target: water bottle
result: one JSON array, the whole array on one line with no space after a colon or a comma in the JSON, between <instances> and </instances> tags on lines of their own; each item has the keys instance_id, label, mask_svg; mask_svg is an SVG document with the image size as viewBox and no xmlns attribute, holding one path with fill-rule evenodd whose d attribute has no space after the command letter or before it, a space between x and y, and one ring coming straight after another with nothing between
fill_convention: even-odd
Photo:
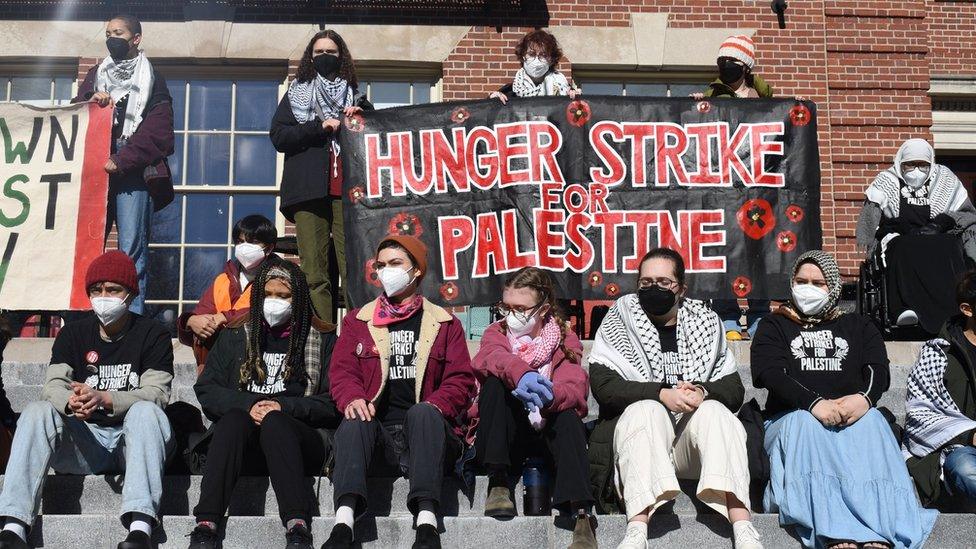
<instances>
[{"instance_id":1,"label":"water bottle","mask_svg":"<svg viewBox=\"0 0 976 549\"><path fill-rule=\"evenodd\" d=\"M522 475L523 493L523 512L525 516L551 516L551 489L550 476L546 462L540 458L530 458L525 461Z\"/></svg>"}]
</instances>

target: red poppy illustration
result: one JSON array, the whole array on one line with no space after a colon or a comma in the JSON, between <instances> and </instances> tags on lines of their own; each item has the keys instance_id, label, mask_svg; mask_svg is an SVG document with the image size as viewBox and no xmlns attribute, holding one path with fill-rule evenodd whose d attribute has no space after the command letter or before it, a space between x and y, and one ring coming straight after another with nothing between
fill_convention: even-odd
<instances>
[{"instance_id":1,"label":"red poppy illustration","mask_svg":"<svg viewBox=\"0 0 976 549\"><path fill-rule=\"evenodd\" d=\"M772 207L768 201L763 199L752 199L745 202L736 215L739 224L743 231L748 237L756 240L760 239L773 230L776 221L773 212Z\"/></svg>"},{"instance_id":2,"label":"red poppy illustration","mask_svg":"<svg viewBox=\"0 0 976 549\"><path fill-rule=\"evenodd\" d=\"M596 287L602 284L602 273L594 271L589 275L588 280L590 287Z\"/></svg>"},{"instance_id":3,"label":"red poppy illustration","mask_svg":"<svg viewBox=\"0 0 976 549\"><path fill-rule=\"evenodd\" d=\"M360 114L357 113L352 115L345 118L345 127L351 131L360 132L364 130L366 123L364 117Z\"/></svg>"},{"instance_id":4,"label":"red poppy illustration","mask_svg":"<svg viewBox=\"0 0 976 549\"><path fill-rule=\"evenodd\" d=\"M746 297L752 291L752 284L750 279L744 276L737 276L732 283L732 290L734 294L740 298Z\"/></svg>"},{"instance_id":5,"label":"red poppy illustration","mask_svg":"<svg viewBox=\"0 0 976 549\"><path fill-rule=\"evenodd\" d=\"M416 237L420 237L423 232L422 223L417 215L406 213L399 213L389 222L389 234L398 235L408 235Z\"/></svg>"},{"instance_id":6,"label":"red poppy illustration","mask_svg":"<svg viewBox=\"0 0 976 549\"><path fill-rule=\"evenodd\" d=\"M697 103L696 107L699 113L703 113L702 114L710 112L711 108L711 103L708 101L701 101Z\"/></svg>"},{"instance_id":7,"label":"red poppy illustration","mask_svg":"<svg viewBox=\"0 0 976 549\"><path fill-rule=\"evenodd\" d=\"M605 290L605 294L609 297L616 297L620 293L620 289L617 283L611 283L606 286Z\"/></svg>"},{"instance_id":8,"label":"red poppy illustration","mask_svg":"<svg viewBox=\"0 0 976 549\"><path fill-rule=\"evenodd\" d=\"M591 111L590 107L586 101L580 99L572 101L566 108L567 118L570 124L577 127L581 127L587 123L591 116Z\"/></svg>"},{"instance_id":9,"label":"red poppy illustration","mask_svg":"<svg viewBox=\"0 0 976 549\"><path fill-rule=\"evenodd\" d=\"M452 111L451 115L451 119L453 123L462 123L466 121L470 116L469 111L464 107L457 107Z\"/></svg>"},{"instance_id":10,"label":"red poppy illustration","mask_svg":"<svg viewBox=\"0 0 976 549\"><path fill-rule=\"evenodd\" d=\"M787 207L786 212L787 217L790 221L794 223L798 223L802 221L804 217L804 211L799 205L792 204Z\"/></svg>"},{"instance_id":11,"label":"red poppy illustration","mask_svg":"<svg viewBox=\"0 0 976 549\"><path fill-rule=\"evenodd\" d=\"M365 262L364 272L366 281L373 286L380 287L381 285L375 265L375 258L371 258Z\"/></svg>"},{"instance_id":12,"label":"red poppy illustration","mask_svg":"<svg viewBox=\"0 0 976 549\"><path fill-rule=\"evenodd\" d=\"M349 190L348 194L349 198L352 203L357 204L365 197L365 192L362 186L356 186Z\"/></svg>"},{"instance_id":13,"label":"red poppy illustration","mask_svg":"<svg viewBox=\"0 0 976 549\"><path fill-rule=\"evenodd\" d=\"M791 108L789 115L794 126L806 126L812 118L812 115L809 109L805 105L799 104Z\"/></svg>"},{"instance_id":14,"label":"red poppy illustration","mask_svg":"<svg viewBox=\"0 0 976 549\"><path fill-rule=\"evenodd\" d=\"M454 282L447 282L442 284L440 288L440 294L445 301L451 301L457 298L459 294L459 290Z\"/></svg>"},{"instance_id":15,"label":"red poppy illustration","mask_svg":"<svg viewBox=\"0 0 976 549\"><path fill-rule=\"evenodd\" d=\"M780 231L776 236L776 244L780 251L785 252L793 251L797 245L797 238L795 233L788 230Z\"/></svg>"}]
</instances>

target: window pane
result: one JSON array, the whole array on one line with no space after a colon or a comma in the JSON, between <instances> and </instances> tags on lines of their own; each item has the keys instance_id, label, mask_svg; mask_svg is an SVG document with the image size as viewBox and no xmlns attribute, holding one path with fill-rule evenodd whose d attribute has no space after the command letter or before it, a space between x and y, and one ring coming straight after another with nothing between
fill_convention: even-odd
<instances>
[{"instance_id":1,"label":"window pane","mask_svg":"<svg viewBox=\"0 0 976 549\"><path fill-rule=\"evenodd\" d=\"M225 134L189 134L188 139L187 166L187 185L227 185L229 178L230 144L230 136Z\"/></svg>"},{"instance_id":2,"label":"window pane","mask_svg":"<svg viewBox=\"0 0 976 549\"><path fill-rule=\"evenodd\" d=\"M668 85L666 84L627 84L626 90L627 96L640 96L663 97L667 97Z\"/></svg>"},{"instance_id":3,"label":"window pane","mask_svg":"<svg viewBox=\"0 0 976 549\"><path fill-rule=\"evenodd\" d=\"M428 82L415 82L413 86L414 99L413 104L424 104L430 102L431 84Z\"/></svg>"},{"instance_id":4,"label":"window pane","mask_svg":"<svg viewBox=\"0 0 976 549\"><path fill-rule=\"evenodd\" d=\"M276 153L267 135L261 135L236 135L235 142L234 184L250 186L275 186Z\"/></svg>"},{"instance_id":5,"label":"window pane","mask_svg":"<svg viewBox=\"0 0 976 549\"><path fill-rule=\"evenodd\" d=\"M168 162L172 176L173 185L178 185L182 184L183 166L184 152L183 148L184 134L179 133L175 133L174 140L174 153L168 157Z\"/></svg>"},{"instance_id":6,"label":"window pane","mask_svg":"<svg viewBox=\"0 0 976 549\"><path fill-rule=\"evenodd\" d=\"M231 82L219 80L195 80L190 82L189 113L189 130L229 130L231 119Z\"/></svg>"},{"instance_id":7,"label":"window pane","mask_svg":"<svg viewBox=\"0 0 976 549\"><path fill-rule=\"evenodd\" d=\"M51 91L52 77L15 77L11 78L11 84L10 101L40 101L50 105L52 92Z\"/></svg>"},{"instance_id":8,"label":"window pane","mask_svg":"<svg viewBox=\"0 0 976 549\"><path fill-rule=\"evenodd\" d=\"M270 121L277 107L278 84L274 82L250 81L237 81L236 119L235 130L267 130L270 126Z\"/></svg>"},{"instance_id":9,"label":"window pane","mask_svg":"<svg viewBox=\"0 0 976 549\"><path fill-rule=\"evenodd\" d=\"M371 101L376 109L388 108L410 104L410 83L406 82L387 82L377 81L371 83L370 91L371 97Z\"/></svg>"},{"instance_id":10,"label":"window pane","mask_svg":"<svg viewBox=\"0 0 976 549\"><path fill-rule=\"evenodd\" d=\"M186 200L186 235L185 242L189 244L196 243L226 243L228 239L228 203L229 199L227 195L220 195L202 194L200 195L187 195Z\"/></svg>"},{"instance_id":11,"label":"window pane","mask_svg":"<svg viewBox=\"0 0 976 549\"><path fill-rule=\"evenodd\" d=\"M57 77L55 80L55 92L54 99L60 103L68 103L72 98L72 84L75 80L70 77Z\"/></svg>"},{"instance_id":12,"label":"window pane","mask_svg":"<svg viewBox=\"0 0 976 549\"><path fill-rule=\"evenodd\" d=\"M622 83L598 82L587 82L582 84L583 92L588 95L616 95L618 96L623 94L623 87Z\"/></svg>"},{"instance_id":13,"label":"window pane","mask_svg":"<svg viewBox=\"0 0 976 549\"><path fill-rule=\"evenodd\" d=\"M167 85L173 100L174 122L174 129L179 130L184 129L185 89L185 80L179 80L175 81L167 81Z\"/></svg>"},{"instance_id":14,"label":"window pane","mask_svg":"<svg viewBox=\"0 0 976 549\"><path fill-rule=\"evenodd\" d=\"M706 83L697 84L693 83L686 84L670 84L670 97L687 97L693 93L698 92L705 92L708 87Z\"/></svg>"},{"instance_id":15,"label":"window pane","mask_svg":"<svg viewBox=\"0 0 976 549\"><path fill-rule=\"evenodd\" d=\"M179 275L179 250L175 248L156 248L150 247L148 257L149 263L148 268L149 276L147 282L147 299L154 300L174 300L178 298Z\"/></svg>"},{"instance_id":16,"label":"window pane","mask_svg":"<svg viewBox=\"0 0 976 549\"><path fill-rule=\"evenodd\" d=\"M182 195L177 195L173 202L153 214L151 231L150 232L152 243L180 243L180 237L181 217L183 197Z\"/></svg>"},{"instance_id":17,"label":"window pane","mask_svg":"<svg viewBox=\"0 0 976 549\"><path fill-rule=\"evenodd\" d=\"M274 223L276 210L276 203L274 195L235 195L233 199L234 215L234 220L239 220L249 215L256 214L263 215Z\"/></svg>"},{"instance_id":18,"label":"window pane","mask_svg":"<svg viewBox=\"0 0 976 549\"><path fill-rule=\"evenodd\" d=\"M183 299L198 300L206 288L212 283L214 278L221 272L227 259L227 248L186 248L185 253Z\"/></svg>"},{"instance_id":19,"label":"window pane","mask_svg":"<svg viewBox=\"0 0 976 549\"><path fill-rule=\"evenodd\" d=\"M176 337L176 321L178 317L177 305L168 305L156 304L158 305L146 304L146 316L154 319L162 323L169 331L172 337ZM185 310L192 311L193 306L188 306Z\"/></svg>"}]
</instances>

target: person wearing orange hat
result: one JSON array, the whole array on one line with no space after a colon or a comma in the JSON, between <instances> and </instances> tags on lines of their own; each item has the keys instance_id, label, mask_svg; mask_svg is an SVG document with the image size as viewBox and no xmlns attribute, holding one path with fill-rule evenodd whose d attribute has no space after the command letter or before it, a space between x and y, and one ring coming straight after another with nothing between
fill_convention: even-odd
<instances>
[{"instance_id":1,"label":"person wearing orange hat","mask_svg":"<svg viewBox=\"0 0 976 549\"><path fill-rule=\"evenodd\" d=\"M168 453L172 448L172 430L163 409L169 401L173 371L173 349L168 330L161 323L128 311L130 303L140 290L135 265L125 253L114 249L93 260L86 273L86 285L94 314L66 325L56 337L41 399L28 405L19 419L0 497L0 515L7 520L0 534L0 548L27 548L26 534L38 512L40 497L49 467L60 473L87 475L125 472L121 516L130 532L118 549L149 549L152 529L159 516L163 468Z\"/></svg>"},{"instance_id":2,"label":"person wearing orange hat","mask_svg":"<svg viewBox=\"0 0 976 549\"><path fill-rule=\"evenodd\" d=\"M437 549L441 548L437 518L444 467L461 454L463 429L458 419L471 404L475 389L475 379L461 321L444 309L424 299L418 288L427 270L427 247L413 236L388 236L379 244L375 263L384 292L370 303L345 315L330 366L331 395L344 417L335 435L336 458L333 479L336 514L335 525L323 549L352 548L354 519L365 512L367 472L378 450L397 474L409 476L408 508L416 515L416 538L413 549Z\"/></svg>"}]
</instances>

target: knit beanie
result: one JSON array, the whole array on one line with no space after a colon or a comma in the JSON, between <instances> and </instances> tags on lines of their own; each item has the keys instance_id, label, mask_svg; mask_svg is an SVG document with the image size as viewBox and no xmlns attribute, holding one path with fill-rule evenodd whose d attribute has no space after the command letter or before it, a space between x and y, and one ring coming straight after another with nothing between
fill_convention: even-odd
<instances>
[{"instance_id":1,"label":"knit beanie","mask_svg":"<svg viewBox=\"0 0 976 549\"><path fill-rule=\"evenodd\" d=\"M736 35L728 38L723 42L719 50L718 57L729 57L741 61L750 69L754 68L755 62L755 46L753 41L749 36L743 35Z\"/></svg>"},{"instance_id":2,"label":"knit beanie","mask_svg":"<svg viewBox=\"0 0 976 549\"><path fill-rule=\"evenodd\" d=\"M417 280L422 279L427 273L427 246L419 239L413 236L407 235L389 235L380 242L380 246L387 242L394 242L407 251L413 259L415 263L415 267L419 269L421 273Z\"/></svg>"},{"instance_id":3,"label":"knit beanie","mask_svg":"<svg viewBox=\"0 0 976 549\"><path fill-rule=\"evenodd\" d=\"M89 265L85 279L86 288L90 288L93 284L104 282L112 282L126 287L132 295L139 295L139 289L138 278L133 260L121 250L111 250L98 257Z\"/></svg>"}]
</instances>

